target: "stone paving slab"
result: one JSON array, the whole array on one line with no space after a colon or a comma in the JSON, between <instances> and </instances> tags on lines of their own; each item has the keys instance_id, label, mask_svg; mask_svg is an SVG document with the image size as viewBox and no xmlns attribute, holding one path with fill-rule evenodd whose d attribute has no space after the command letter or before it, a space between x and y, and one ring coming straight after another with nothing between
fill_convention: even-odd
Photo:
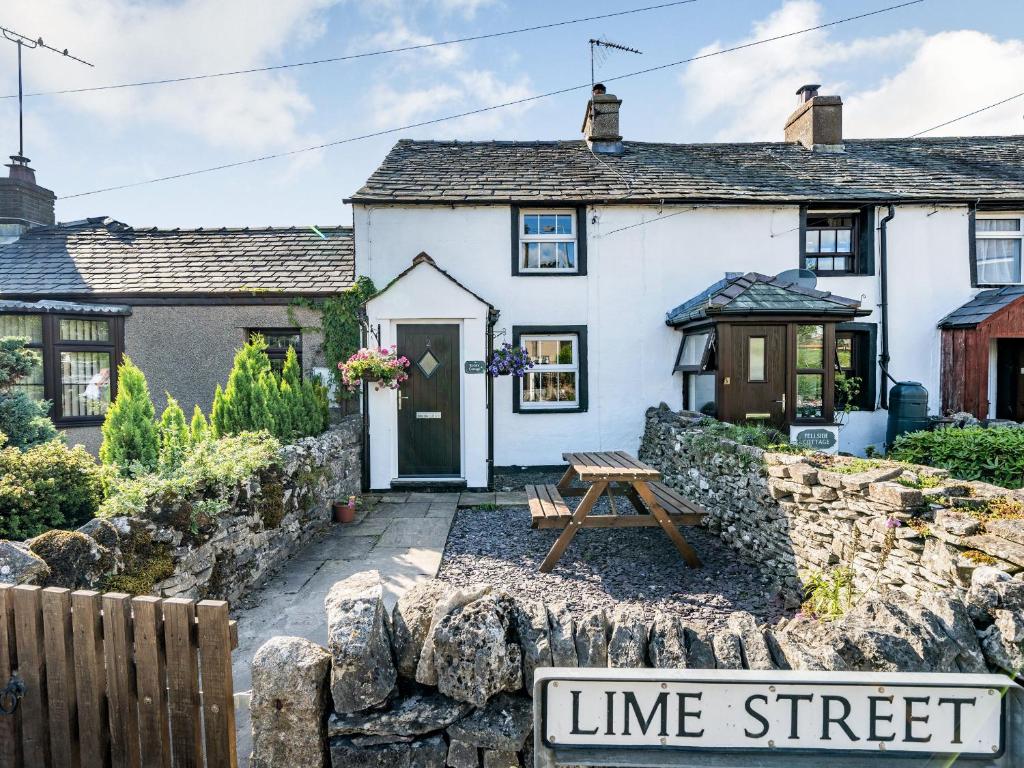
<instances>
[{"instance_id":1,"label":"stone paving slab","mask_svg":"<svg viewBox=\"0 0 1024 768\"><path fill-rule=\"evenodd\" d=\"M302 637L326 646L327 634L324 599L334 583L364 570L379 569L384 585L386 602L390 608L406 590L417 583L437 575L448 534L460 496L456 493L391 493L362 498L354 523L335 524L321 537L311 542L260 588L246 596L235 608L234 615L238 620L239 646L233 656L234 689L240 692L251 689L250 663L257 650L272 636L283 635ZM251 750L251 723L248 710L238 710L236 714L239 768L246 768Z\"/></svg>"},{"instance_id":2,"label":"stone paving slab","mask_svg":"<svg viewBox=\"0 0 1024 768\"><path fill-rule=\"evenodd\" d=\"M488 505L495 505L495 493L483 492L463 492L459 498L458 505L461 508Z\"/></svg>"}]
</instances>

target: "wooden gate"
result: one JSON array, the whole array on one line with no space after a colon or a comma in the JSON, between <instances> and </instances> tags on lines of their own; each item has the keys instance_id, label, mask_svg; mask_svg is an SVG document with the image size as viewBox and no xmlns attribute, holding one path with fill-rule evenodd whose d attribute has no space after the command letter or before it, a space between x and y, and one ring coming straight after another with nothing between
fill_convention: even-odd
<instances>
[{"instance_id":1,"label":"wooden gate","mask_svg":"<svg viewBox=\"0 0 1024 768\"><path fill-rule=\"evenodd\" d=\"M13 715L0 713L0 767L21 768L237 768L231 660L231 652L237 645L237 634L225 601L196 601L110 593L0 584L0 692L12 681L24 690ZM0 703L7 710L12 699L8 694Z\"/></svg>"}]
</instances>

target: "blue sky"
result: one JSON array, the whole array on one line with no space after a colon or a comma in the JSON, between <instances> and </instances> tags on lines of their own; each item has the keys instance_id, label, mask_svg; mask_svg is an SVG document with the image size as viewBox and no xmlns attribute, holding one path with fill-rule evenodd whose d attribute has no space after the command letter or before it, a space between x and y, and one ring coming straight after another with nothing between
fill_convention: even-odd
<instances>
[{"instance_id":1,"label":"blue sky","mask_svg":"<svg viewBox=\"0 0 1024 768\"><path fill-rule=\"evenodd\" d=\"M274 153L454 113L589 81L588 37L603 37L641 49L644 55L614 54L599 64L598 79L884 7L896 0L699 0L693 4L479 42L278 72L124 90L26 99L26 151L42 182L60 196ZM1011 0L965 3L954 0L926 0L921 4L815 33L611 84L609 89L623 99L622 130L627 139L649 141L781 140L783 120L795 105L795 87L811 80L844 97L847 136L903 136L1024 90L1024 4ZM27 91L76 87L277 64L541 24L655 4L656 0L519 1L505 0L177 0L6 0L0 22L97 63L93 70L39 51L25 53ZM587 94L582 90L542 101L329 149L200 176L57 202L60 221L104 214L137 226L257 226L349 223L352 214L341 200L356 190L398 138L521 139L577 138ZM1024 134L1024 98L933 134ZM13 99L0 100L0 137L4 154L17 151L17 125ZM0 94L16 92L15 49L9 42L0 51Z\"/></svg>"}]
</instances>

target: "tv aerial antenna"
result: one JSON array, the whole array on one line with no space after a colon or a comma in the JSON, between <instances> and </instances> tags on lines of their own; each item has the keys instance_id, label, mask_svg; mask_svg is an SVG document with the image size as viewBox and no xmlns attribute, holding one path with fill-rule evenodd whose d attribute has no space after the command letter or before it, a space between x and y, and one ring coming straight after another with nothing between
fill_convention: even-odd
<instances>
[{"instance_id":1,"label":"tv aerial antenna","mask_svg":"<svg viewBox=\"0 0 1024 768\"><path fill-rule=\"evenodd\" d=\"M640 50L610 41L593 38L589 40L590 52L591 83L592 88L595 82L595 57L602 62L608 56L607 52L614 50L635 54L643 54Z\"/></svg>"},{"instance_id":2,"label":"tv aerial antenna","mask_svg":"<svg viewBox=\"0 0 1024 768\"><path fill-rule=\"evenodd\" d=\"M44 49L56 53L81 64L93 67L91 63L73 55L66 48L62 50L46 44L41 36L34 40L11 29L0 26L0 34L8 41L17 44L18 80L18 108L19 130L19 142L18 157L12 159L27 165L27 159L24 155L23 106L23 77L22 52L23 46L32 49Z\"/></svg>"}]
</instances>

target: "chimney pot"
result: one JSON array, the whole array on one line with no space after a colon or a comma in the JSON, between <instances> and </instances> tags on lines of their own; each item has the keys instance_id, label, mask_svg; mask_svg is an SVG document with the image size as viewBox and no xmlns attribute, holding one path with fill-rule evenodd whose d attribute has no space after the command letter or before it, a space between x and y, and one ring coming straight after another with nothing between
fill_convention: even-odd
<instances>
[{"instance_id":1,"label":"chimney pot","mask_svg":"<svg viewBox=\"0 0 1024 768\"><path fill-rule=\"evenodd\" d=\"M844 151L842 125L842 99L838 96L818 96L819 85L803 85L797 92L800 101L799 105L786 121L784 132L785 141L798 143L808 149L815 151L836 153Z\"/></svg>"},{"instance_id":2,"label":"chimney pot","mask_svg":"<svg viewBox=\"0 0 1024 768\"><path fill-rule=\"evenodd\" d=\"M796 95L798 95L798 104L801 104L817 96L821 85L819 84L805 84L796 91Z\"/></svg>"},{"instance_id":3,"label":"chimney pot","mask_svg":"<svg viewBox=\"0 0 1024 768\"><path fill-rule=\"evenodd\" d=\"M593 95L602 95L606 94L606 87L601 83L595 83L592 88Z\"/></svg>"}]
</instances>

